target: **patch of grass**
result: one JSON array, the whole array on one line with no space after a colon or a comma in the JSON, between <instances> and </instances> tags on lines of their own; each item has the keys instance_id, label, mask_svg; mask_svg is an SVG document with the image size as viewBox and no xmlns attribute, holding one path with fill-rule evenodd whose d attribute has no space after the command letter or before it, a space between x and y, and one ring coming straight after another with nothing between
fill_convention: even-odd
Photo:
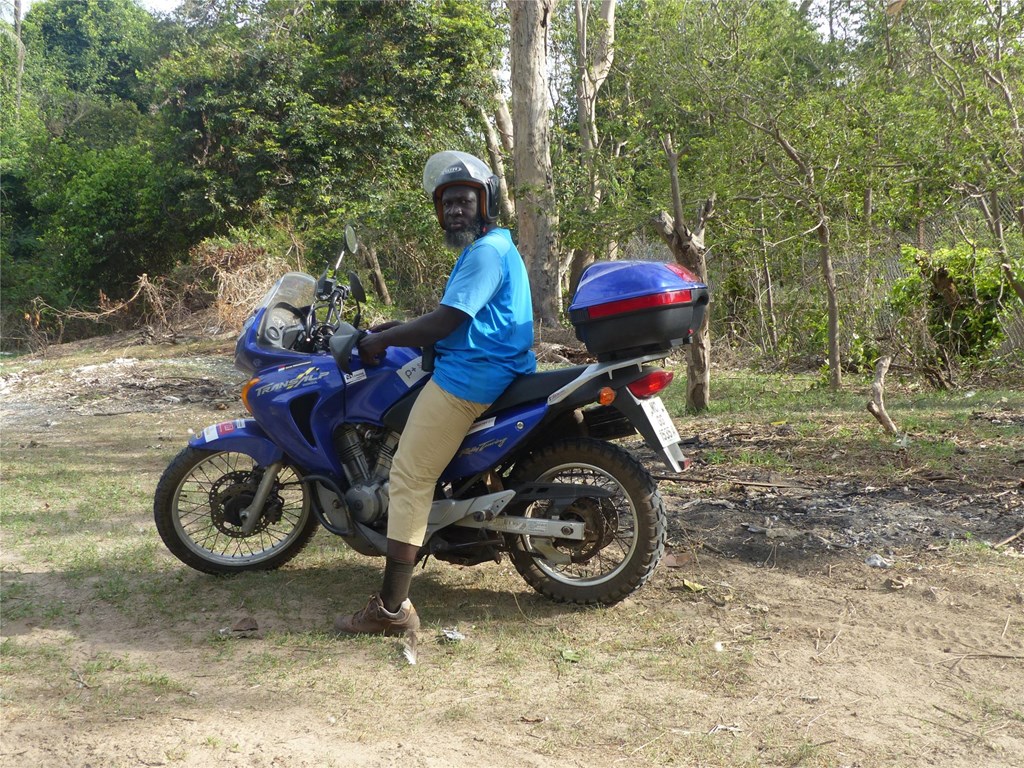
<instances>
[{"instance_id":1,"label":"patch of grass","mask_svg":"<svg viewBox=\"0 0 1024 768\"><path fill-rule=\"evenodd\" d=\"M45 642L5 639L0 647L0 670L7 677L19 680L11 694L15 700L23 701L38 695L47 699L56 695L64 704L75 701L85 696L112 712L134 711L148 705L154 695L187 695L189 690L186 685L166 674L153 669L148 663L132 661L129 656L97 651L83 661L72 661L73 639L69 638Z\"/></svg>"},{"instance_id":2,"label":"patch of grass","mask_svg":"<svg viewBox=\"0 0 1024 768\"><path fill-rule=\"evenodd\" d=\"M663 396L669 411L676 416L681 434L694 433L701 437L701 446L689 452L701 463L708 466L802 471L832 475L857 475L866 483L894 481L909 470L961 475L980 481L1006 475L1006 467L1019 459L1020 445L1024 443L1024 393L1004 390L973 392L940 392L909 389L896 380L886 393L887 410L909 441L904 445L885 433L866 409L871 384L868 378L847 377L844 390L836 394L818 385L814 376L780 376L741 371L715 371L710 410L698 416L685 415L685 385L681 382L669 388Z\"/></svg>"},{"instance_id":3,"label":"patch of grass","mask_svg":"<svg viewBox=\"0 0 1024 768\"><path fill-rule=\"evenodd\" d=\"M0 602L0 614L4 622L37 616L39 611L38 590L27 582L13 578L5 572L1 583L3 596Z\"/></svg>"},{"instance_id":4,"label":"patch of grass","mask_svg":"<svg viewBox=\"0 0 1024 768\"><path fill-rule=\"evenodd\" d=\"M712 448L705 451L701 454L703 460L710 465L725 464L730 462L730 457L724 450Z\"/></svg>"},{"instance_id":5,"label":"patch of grass","mask_svg":"<svg viewBox=\"0 0 1024 768\"><path fill-rule=\"evenodd\" d=\"M0 671L7 673L13 673L17 671L27 671L37 674L42 674L56 666L65 663L69 656L68 643L30 643L12 638L5 638L0 644Z\"/></svg>"}]
</instances>

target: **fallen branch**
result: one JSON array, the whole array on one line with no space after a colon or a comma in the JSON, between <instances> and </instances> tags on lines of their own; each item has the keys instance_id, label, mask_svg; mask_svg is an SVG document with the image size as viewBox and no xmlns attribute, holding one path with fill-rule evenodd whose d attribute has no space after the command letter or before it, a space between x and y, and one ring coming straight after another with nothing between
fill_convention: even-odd
<instances>
[{"instance_id":1,"label":"fallen branch","mask_svg":"<svg viewBox=\"0 0 1024 768\"><path fill-rule=\"evenodd\" d=\"M728 480L707 478L697 476L673 473L652 473L651 475L654 479L661 480L666 480L676 482L685 482L709 484L723 482L729 482Z\"/></svg>"},{"instance_id":2,"label":"fallen branch","mask_svg":"<svg viewBox=\"0 0 1024 768\"><path fill-rule=\"evenodd\" d=\"M1023 528L1012 535L992 546L997 549L1002 547L1023 536L1024 536L1024 528Z\"/></svg>"},{"instance_id":3,"label":"fallen branch","mask_svg":"<svg viewBox=\"0 0 1024 768\"><path fill-rule=\"evenodd\" d=\"M797 490L809 492L813 490L800 485L783 481L753 481L734 479L729 481L730 483L741 486L760 487L780 489Z\"/></svg>"},{"instance_id":4,"label":"fallen branch","mask_svg":"<svg viewBox=\"0 0 1024 768\"><path fill-rule=\"evenodd\" d=\"M867 404L867 409L879 422L888 433L895 436L899 436L899 430L886 411L884 404L884 380L892 361L892 356L884 356L876 363L875 377L871 389L871 399Z\"/></svg>"},{"instance_id":5,"label":"fallen branch","mask_svg":"<svg viewBox=\"0 0 1024 768\"><path fill-rule=\"evenodd\" d=\"M809 492L813 490L804 486L782 481L773 482L745 480L726 477L718 478L709 478L692 475L669 473L658 473L652 472L651 476L657 480L664 480L676 482L685 482L707 484L714 484L718 483L744 486L770 488L794 490Z\"/></svg>"}]
</instances>

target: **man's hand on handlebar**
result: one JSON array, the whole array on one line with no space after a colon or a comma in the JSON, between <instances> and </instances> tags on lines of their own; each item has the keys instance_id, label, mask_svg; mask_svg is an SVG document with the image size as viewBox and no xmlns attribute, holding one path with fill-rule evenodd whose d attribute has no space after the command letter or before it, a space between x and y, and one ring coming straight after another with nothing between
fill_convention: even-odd
<instances>
[{"instance_id":1,"label":"man's hand on handlebar","mask_svg":"<svg viewBox=\"0 0 1024 768\"><path fill-rule=\"evenodd\" d=\"M382 334L378 332L372 332L363 336L358 343L358 350L362 363L367 366L375 366L380 364L382 356L389 345L383 338Z\"/></svg>"}]
</instances>

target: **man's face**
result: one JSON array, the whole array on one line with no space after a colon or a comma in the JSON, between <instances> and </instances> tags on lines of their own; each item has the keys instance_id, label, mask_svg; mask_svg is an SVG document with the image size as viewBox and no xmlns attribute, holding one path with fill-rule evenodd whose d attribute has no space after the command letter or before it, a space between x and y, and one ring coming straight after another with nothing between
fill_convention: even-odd
<instances>
[{"instance_id":1,"label":"man's face","mask_svg":"<svg viewBox=\"0 0 1024 768\"><path fill-rule=\"evenodd\" d=\"M444 218L445 242L450 247L460 250L473 242L482 235L482 222L479 212L479 199L477 190L467 185L455 185L443 190L441 201Z\"/></svg>"}]
</instances>

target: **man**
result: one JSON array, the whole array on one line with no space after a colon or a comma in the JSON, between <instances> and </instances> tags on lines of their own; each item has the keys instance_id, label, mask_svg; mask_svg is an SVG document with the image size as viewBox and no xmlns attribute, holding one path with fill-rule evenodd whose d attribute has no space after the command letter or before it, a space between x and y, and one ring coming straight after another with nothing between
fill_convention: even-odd
<instances>
[{"instance_id":1,"label":"man","mask_svg":"<svg viewBox=\"0 0 1024 768\"><path fill-rule=\"evenodd\" d=\"M531 294L525 265L507 230L494 227L499 208L499 182L484 163L471 155L452 151L435 154L426 164L423 185L432 198L448 246L460 252L437 309L405 324L383 324L361 341L358 349L365 364L375 364L388 346L436 346L435 372L417 398L399 443L391 471L386 561L382 589L363 610L335 620L335 630L345 634L399 634L419 628L419 618L408 596L413 572L424 538L436 482L473 423L518 375L534 372Z\"/></svg>"}]
</instances>

